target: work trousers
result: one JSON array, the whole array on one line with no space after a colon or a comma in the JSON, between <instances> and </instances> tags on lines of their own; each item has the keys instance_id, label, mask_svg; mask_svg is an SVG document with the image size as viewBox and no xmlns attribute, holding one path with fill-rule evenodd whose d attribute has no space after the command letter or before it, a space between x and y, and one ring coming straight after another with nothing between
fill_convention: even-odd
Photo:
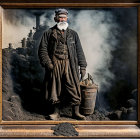
<instances>
[{"instance_id":1,"label":"work trousers","mask_svg":"<svg viewBox=\"0 0 140 140\"><path fill-rule=\"evenodd\" d=\"M73 75L71 69L69 59L65 59L63 60L62 58L62 60L55 57L54 58L53 62L54 64L54 68L51 72L50 74L51 78L50 82L51 86L50 85L51 89L50 92L51 90L50 100L54 103L59 103L62 98L67 96L68 98L69 96L69 103L72 105L79 105L81 100L81 96L79 92L78 92L75 84Z\"/></svg>"}]
</instances>

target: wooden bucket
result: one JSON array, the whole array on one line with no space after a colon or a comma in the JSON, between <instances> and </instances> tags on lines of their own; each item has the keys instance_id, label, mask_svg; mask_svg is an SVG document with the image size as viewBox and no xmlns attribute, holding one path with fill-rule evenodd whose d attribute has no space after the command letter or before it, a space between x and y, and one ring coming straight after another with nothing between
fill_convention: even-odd
<instances>
[{"instance_id":1,"label":"wooden bucket","mask_svg":"<svg viewBox=\"0 0 140 140\"><path fill-rule=\"evenodd\" d=\"M85 115L89 115L94 113L95 104L96 100L97 90L98 90L98 86L94 84L91 85L93 86L82 85L82 84L80 85L81 89L81 97L82 97L80 109L81 114Z\"/></svg>"}]
</instances>

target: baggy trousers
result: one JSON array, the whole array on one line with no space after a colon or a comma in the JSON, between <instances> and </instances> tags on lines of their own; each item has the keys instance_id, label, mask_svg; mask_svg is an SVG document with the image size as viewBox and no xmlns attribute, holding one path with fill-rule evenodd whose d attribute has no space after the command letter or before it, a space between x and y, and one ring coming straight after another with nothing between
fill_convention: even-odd
<instances>
[{"instance_id":1,"label":"baggy trousers","mask_svg":"<svg viewBox=\"0 0 140 140\"><path fill-rule=\"evenodd\" d=\"M72 105L79 105L81 101L81 96L77 90L74 80L74 77L73 77L70 65L69 59L63 59L65 60L57 59L55 56L54 64L54 68L52 72L51 70L51 79L50 83L51 87L50 85L51 90L50 90L51 92L50 99L53 103L57 103L60 102L60 98L66 97L62 95L62 91L64 92L63 94L67 94L69 98L69 103Z\"/></svg>"}]
</instances>

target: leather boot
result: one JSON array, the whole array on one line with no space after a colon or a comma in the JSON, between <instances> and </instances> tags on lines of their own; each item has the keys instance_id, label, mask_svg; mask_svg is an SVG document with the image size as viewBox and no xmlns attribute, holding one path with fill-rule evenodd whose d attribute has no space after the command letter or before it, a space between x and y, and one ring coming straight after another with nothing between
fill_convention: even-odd
<instances>
[{"instance_id":1,"label":"leather boot","mask_svg":"<svg viewBox=\"0 0 140 140\"><path fill-rule=\"evenodd\" d=\"M49 119L52 120L58 120L59 116L60 110L59 104L56 104L54 107L54 113L49 115Z\"/></svg>"},{"instance_id":2,"label":"leather boot","mask_svg":"<svg viewBox=\"0 0 140 140\"><path fill-rule=\"evenodd\" d=\"M79 120L86 120L86 117L80 114L79 111L79 105L75 105L77 106L73 106L72 109L72 117Z\"/></svg>"}]
</instances>

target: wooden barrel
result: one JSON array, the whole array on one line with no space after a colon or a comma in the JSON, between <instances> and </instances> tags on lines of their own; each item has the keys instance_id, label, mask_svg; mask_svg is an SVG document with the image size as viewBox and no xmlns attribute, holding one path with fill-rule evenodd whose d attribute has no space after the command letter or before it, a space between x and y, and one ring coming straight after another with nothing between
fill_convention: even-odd
<instances>
[{"instance_id":1,"label":"wooden barrel","mask_svg":"<svg viewBox=\"0 0 140 140\"><path fill-rule=\"evenodd\" d=\"M94 113L95 104L96 100L96 98L98 87L97 85L93 84L92 86L82 85L80 85L81 89L81 95L82 99L80 108L81 114L85 115L89 115Z\"/></svg>"}]
</instances>

